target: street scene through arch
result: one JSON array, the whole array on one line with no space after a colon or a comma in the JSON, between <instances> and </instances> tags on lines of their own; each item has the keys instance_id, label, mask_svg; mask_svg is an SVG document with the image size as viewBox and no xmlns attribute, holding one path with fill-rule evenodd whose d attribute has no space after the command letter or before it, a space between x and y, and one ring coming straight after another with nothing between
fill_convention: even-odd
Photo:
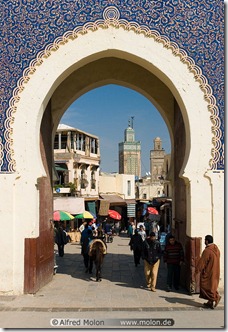
<instances>
[{"instance_id":1,"label":"street scene through arch","mask_svg":"<svg viewBox=\"0 0 228 332\"><path fill-rule=\"evenodd\" d=\"M132 217L135 223L139 223L140 219L136 212L141 210L143 203L148 203L157 197L161 197L160 205L165 204L169 200L170 210L167 214L166 220L162 222L165 231L171 222L171 192L168 173L170 165L170 143L168 131L162 117L149 100L133 90L115 85L108 85L88 92L73 103L65 113L60 122L54 144L54 158L60 180L53 185L58 191L58 195L74 189L74 195L81 197L86 201L91 200L95 206L91 212L97 215L99 208L99 196L106 195L112 193L134 203L131 207L133 210L131 215L124 213L122 223L124 224L121 229L128 229L128 218ZM88 139L91 155L87 153L88 157L94 157L92 144L96 139L98 143L99 157L97 168L88 165L95 162L91 160L83 161L88 164L81 174L80 170L83 160L81 150L84 143ZM105 187L103 183L108 176L114 179L123 175L131 174L130 188L131 194L117 186L111 182ZM127 167L120 166L123 140L126 147L124 152L129 162ZM82 176L87 183L87 190L82 190L81 181ZM82 131L98 137L86 137L81 141ZM131 137L129 142L126 132L129 128L133 134L135 139ZM91 186L100 188L95 193L88 190ZM70 151L72 152L73 164L69 161L68 156ZM82 221L77 220L76 229ZM134 205L141 200L141 205ZM166 189L165 191L164 179L166 179ZM75 214L75 210L71 209L71 213ZM60 208L65 210L64 204ZM95 175L100 173L102 177ZM160 142L158 147L156 141ZM135 116L130 116L133 112ZM139 147L137 152L137 144Z\"/></svg>"},{"instance_id":2,"label":"street scene through arch","mask_svg":"<svg viewBox=\"0 0 228 332\"><path fill-rule=\"evenodd\" d=\"M72 104L60 121L54 143L54 155L56 171L59 179L55 183L54 196L60 196L71 192L73 196L82 197L85 201L85 209L90 211L98 218L97 223L102 223L106 216L103 211L99 214L100 199L105 195L106 199L110 199L110 205L122 215L120 229L126 233L130 222L134 222L135 226L142 221L145 214L147 204L154 205L160 210L160 206L164 206L164 212L160 224L162 233L166 233L172 222L172 195L170 187L168 173L170 165L170 142L165 141L166 151L163 146L164 139L168 138L168 131L162 118L151 102L137 92L120 86L109 85L86 93ZM84 220L80 219L76 215L76 220L64 224L74 239L80 237L80 233L76 234L71 232L77 232ZM94 150L92 145L94 140L98 140L99 160L96 168L90 164L94 164ZM126 148L124 148L126 157L129 161L129 166L121 166L122 141L125 141ZM54 207L64 210L68 209L63 203L68 198L62 198L62 205L60 205L61 198L54 197ZM90 145L90 153L86 153L88 160L82 157L86 148L81 148L84 143ZM123 177L122 184L127 190L120 188L114 180ZM69 211L73 214L83 213L76 208ZM112 200L115 196L123 201L115 204ZM87 183L86 189L82 183L82 176ZM69 155L71 151L73 163L71 163ZM97 138L85 136L95 134ZM95 192L89 188L95 189L96 186L99 190ZM131 130L130 141L127 132ZM128 149L129 146L134 149L136 145L136 151ZM160 216L156 216L156 220L160 221ZM139 158L134 157L140 152ZM129 182L127 189L125 182ZM81 136L86 132L84 139ZM133 111L134 116L129 116ZM83 162L87 167L83 168ZM92 172L95 178L93 182ZM106 180L107 186L103 185ZM130 180L128 174L132 175ZM158 135L162 136L161 140ZM139 147L137 152L137 144Z\"/></svg>"}]
</instances>

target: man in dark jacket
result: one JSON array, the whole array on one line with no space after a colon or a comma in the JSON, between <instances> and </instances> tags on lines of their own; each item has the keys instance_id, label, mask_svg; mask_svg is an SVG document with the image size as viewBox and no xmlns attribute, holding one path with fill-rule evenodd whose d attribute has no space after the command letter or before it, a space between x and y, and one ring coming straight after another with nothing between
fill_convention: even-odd
<instances>
[{"instance_id":1,"label":"man in dark jacket","mask_svg":"<svg viewBox=\"0 0 228 332\"><path fill-rule=\"evenodd\" d=\"M174 236L170 234L167 245L165 246L164 255L163 253L164 262L167 263L167 271L168 269L167 276L167 291L171 291L172 286L172 284L177 291L179 289L180 277L180 267L181 265L184 261L184 253L182 245L178 242L176 241Z\"/></svg>"},{"instance_id":2,"label":"man in dark jacket","mask_svg":"<svg viewBox=\"0 0 228 332\"><path fill-rule=\"evenodd\" d=\"M56 245L57 243L58 249L59 257L63 257L64 255L64 247L68 242L68 240L67 233L66 233L64 225L61 223L60 224L56 224L54 231L54 238Z\"/></svg>"},{"instance_id":3,"label":"man in dark jacket","mask_svg":"<svg viewBox=\"0 0 228 332\"><path fill-rule=\"evenodd\" d=\"M88 270L90 274L92 274L93 264L92 258L89 256L89 252L90 244L93 239L93 236L92 231L89 227L85 234L82 241L81 242L81 254L83 255L85 268L87 269L85 271L87 274Z\"/></svg>"},{"instance_id":4,"label":"man in dark jacket","mask_svg":"<svg viewBox=\"0 0 228 332\"><path fill-rule=\"evenodd\" d=\"M142 255L142 259L144 259L144 272L147 284L147 286L151 291L156 292L156 287L158 271L159 266L160 262L161 254L162 253L160 244L158 240L156 240L156 236L154 232L151 232L149 237L144 240L143 244Z\"/></svg>"},{"instance_id":5,"label":"man in dark jacket","mask_svg":"<svg viewBox=\"0 0 228 332\"><path fill-rule=\"evenodd\" d=\"M133 251L134 257L134 261L136 268L139 263L140 265L140 260L141 256L142 246L143 242L142 237L138 232L139 231L135 230L135 234L134 235L133 234L129 243L131 251L132 249Z\"/></svg>"}]
</instances>

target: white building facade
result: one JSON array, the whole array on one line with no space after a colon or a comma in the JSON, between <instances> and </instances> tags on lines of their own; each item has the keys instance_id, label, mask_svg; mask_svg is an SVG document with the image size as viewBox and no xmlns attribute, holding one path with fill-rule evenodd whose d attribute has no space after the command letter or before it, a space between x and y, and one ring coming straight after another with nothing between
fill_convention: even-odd
<instances>
[{"instance_id":1,"label":"white building facade","mask_svg":"<svg viewBox=\"0 0 228 332\"><path fill-rule=\"evenodd\" d=\"M66 171L57 171L61 180L61 172L64 179L62 183L59 184L70 188L71 193L79 197L98 199L100 154L99 139L98 137L75 128L61 124L58 127L55 137L54 144L54 158L55 164L59 166L66 167ZM60 192L66 192L65 188L61 188L61 186L56 185Z\"/></svg>"},{"instance_id":2,"label":"white building facade","mask_svg":"<svg viewBox=\"0 0 228 332\"><path fill-rule=\"evenodd\" d=\"M128 174L110 173L101 172L101 173L99 177L99 193L102 197L103 194L110 195L117 195L121 197L122 199L127 200L135 200L135 176L133 175Z\"/></svg>"}]
</instances>

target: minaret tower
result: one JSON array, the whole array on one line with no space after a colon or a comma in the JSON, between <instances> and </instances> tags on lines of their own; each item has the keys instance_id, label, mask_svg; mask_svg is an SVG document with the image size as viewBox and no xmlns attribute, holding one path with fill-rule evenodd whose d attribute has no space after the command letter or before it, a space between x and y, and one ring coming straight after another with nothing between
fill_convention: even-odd
<instances>
[{"instance_id":1,"label":"minaret tower","mask_svg":"<svg viewBox=\"0 0 228 332\"><path fill-rule=\"evenodd\" d=\"M133 123L134 117L131 117L128 122L128 127L124 132L124 142L119 143L119 173L122 174L133 174L138 178L142 177L141 176L141 142L139 141L135 141L135 132L133 128Z\"/></svg>"},{"instance_id":2,"label":"minaret tower","mask_svg":"<svg viewBox=\"0 0 228 332\"><path fill-rule=\"evenodd\" d=\"M162 175L165 152L163 148L162 147L162 140L158 137L157 136L154 140L154 149L150 151L150 167L151 177L152 183L156 183L160 181Z\"/></svg>"}]
</instances>

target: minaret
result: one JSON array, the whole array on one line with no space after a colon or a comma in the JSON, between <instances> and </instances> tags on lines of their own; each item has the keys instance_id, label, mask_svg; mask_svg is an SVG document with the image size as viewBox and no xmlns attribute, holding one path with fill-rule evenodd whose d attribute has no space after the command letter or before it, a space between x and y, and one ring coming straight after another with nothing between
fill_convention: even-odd
<instances>
[{"instance_id":1,"label":"minaret","mask_svg":"<svg viewBox=\"0 0 228 332\"><path fill-rule=\"evenodd\" d=\"M158 137L157 136L154 140L154 149L150 151L150 168L152 184L160 181L160 177L162 176L163 166L165 154L164 148L163 150L162 145L162 140Z\"/></svg>"},{"instance_id":2,"label":"minaret","mask_svg":"<svg viewBox=\"0 0 228 332\"><path fill-rule=\"evenodd\" d=\"M131 117L128 122L128 127L124 132L124 142L119 143L119 173L122 174L133 174L138 178L142 177L141 176L141 142L139 141L135 141L135 132L133 128L133 121L134 117Z\"/></svg>"}]
</instances>

